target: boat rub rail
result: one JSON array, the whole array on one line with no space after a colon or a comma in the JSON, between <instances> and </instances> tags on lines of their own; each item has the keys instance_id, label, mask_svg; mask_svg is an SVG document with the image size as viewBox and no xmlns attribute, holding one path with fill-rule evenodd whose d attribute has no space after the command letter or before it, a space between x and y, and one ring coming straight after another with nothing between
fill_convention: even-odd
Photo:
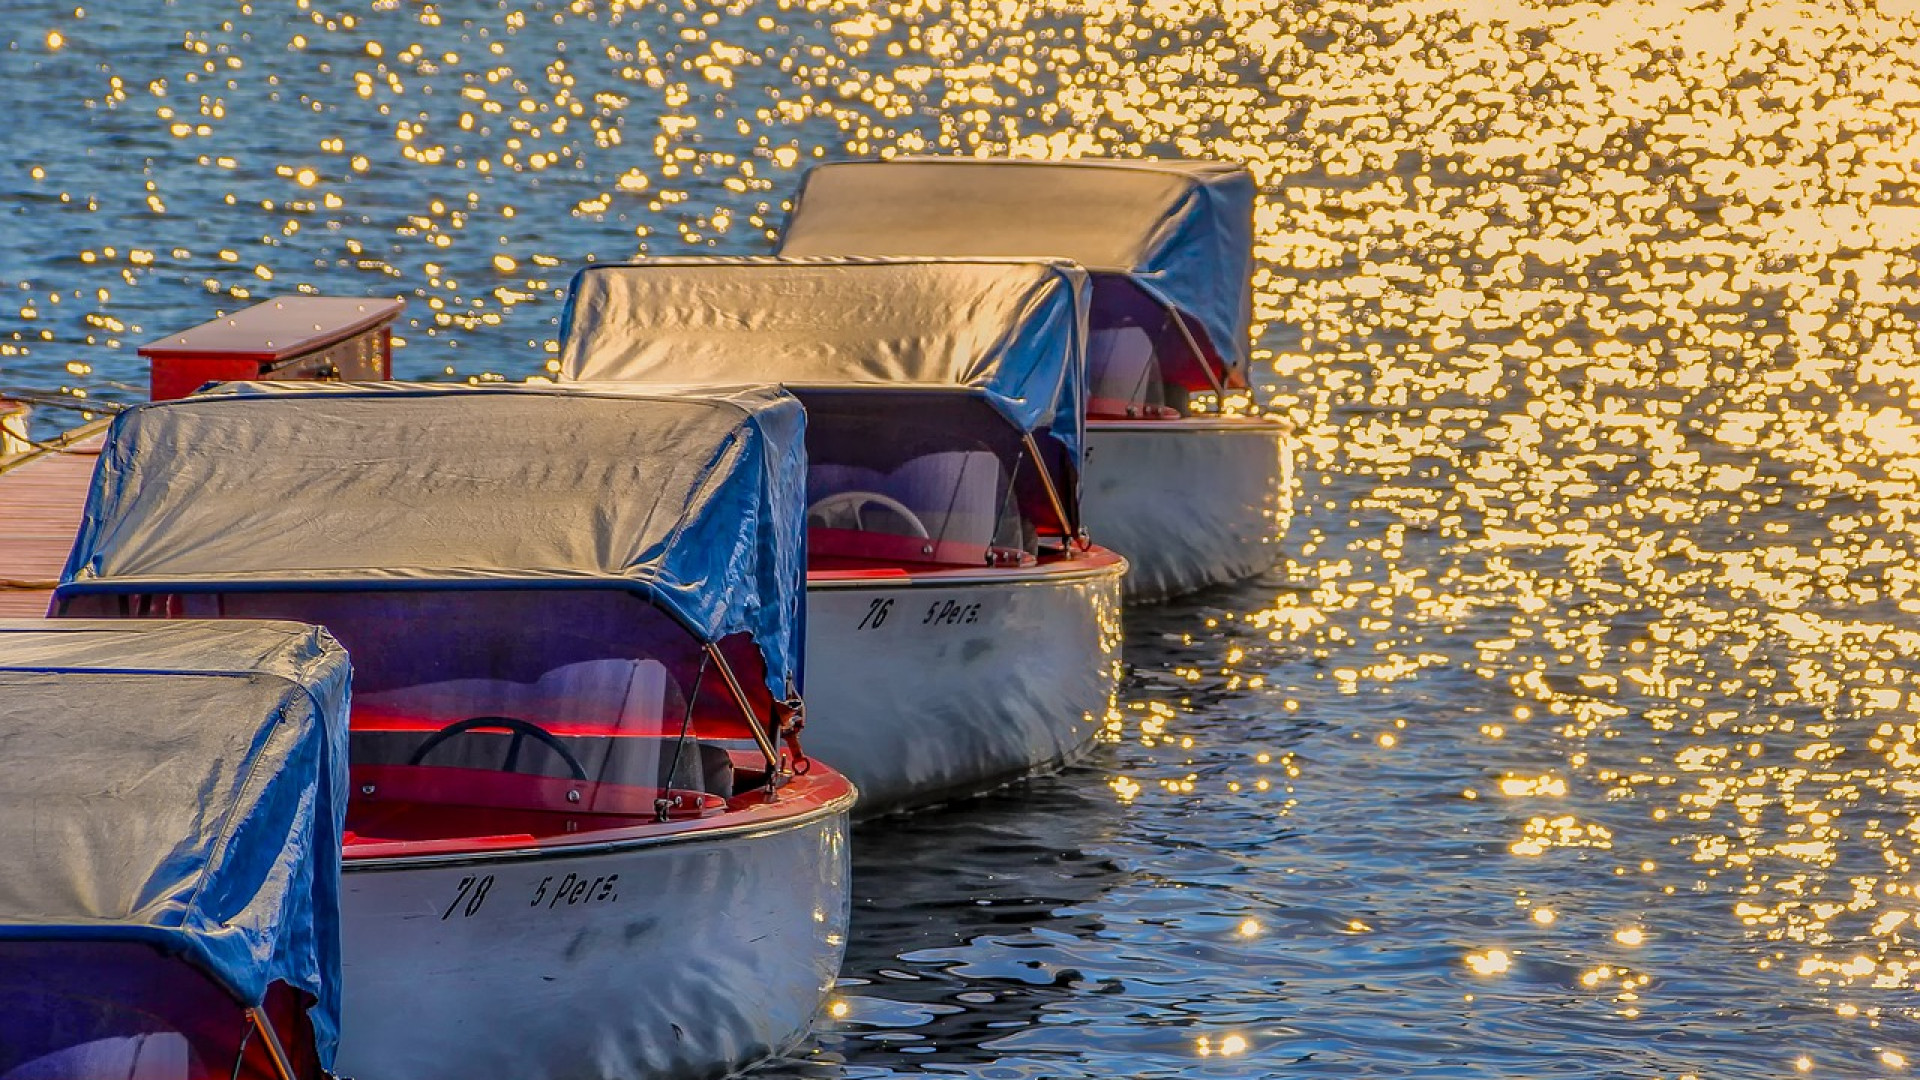
<instances>
[{"instance_id":1,"label":"boat rub rail","mask_svg":"<svg viewBox=\"0 0 1920 1080\"><path fill-rule=\"evenodd\" d=\"M436 818L443 812L456 812L474 824L475 835L412 839L360 834L350 818L343 854L347 869L413 866L428 861L453 863L480 860L547 858L575 851L584 854L608 849L716 839L741 833L800 827L819 818L845 812L856 798L854 787L837 773L825 772L796 776L781 787L779 800L768 801L762 790L719 801L724 807L660 821L651 807L655 789L632 788L630 794L647 799L644 814L590 813L577 810L475 810L470 808L414 804ZM561 778L523 777L563 788L581 784ZM362 770L354 769L356 785ZM434 772L453 771L434 766Z\"/></svg>"},{"instance_id":2,"label":"boat rub rail","mask_svg":"<svg viewBox=\"0 0 1920 1080\"><path fill-rule=\"evenodd\" d=\"M868 587L877 582L938 585L994 584L998 585L1045 584L1085 577L1106 576L1114 566L1124 564L1124 559L1113 551L1095 546L1068 558L1045 561L1033 566L995 568L975 567L905 568L897 566L878 566L853 563L842 565L815 563L808 568L807 583L809 588L841 588Z\"/></svg>"}]
</instances>

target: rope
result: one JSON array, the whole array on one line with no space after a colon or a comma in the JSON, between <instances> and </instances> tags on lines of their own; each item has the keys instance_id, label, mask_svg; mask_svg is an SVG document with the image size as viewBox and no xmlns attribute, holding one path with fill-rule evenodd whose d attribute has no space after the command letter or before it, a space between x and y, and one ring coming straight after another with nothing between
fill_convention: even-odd
<instances>
[{"instance_id":1,"label":"rope","mask_svg":"<svg viewBox=\"0 0 1920 1080\"><path fill-rule=\"evenodd\" d=\"M114 414L124 411L131 406L101 399L78 399L64 395L51 395L13 388L0 388L0 400L10 400L33 405L67 409L71 411Z\"/></svg>"},{"instance_id":2,"label":"rope","mask_svg":"<svg viewBox=\"0 0 1920 1080\"><path fill-rule=\"evenodd\" d=\"M103 420L96 420L65 431L48 441L36 440L14 428L6 428L3 432L5 439L21 441L32 449L13 455L0 455L0 473L28 461L35 460L40 454L62 454L78 456L98 456L101 452L99 445L81 448L75 446L98 434L107 422ZM0 391L0 401L9 400Z\"/></svg>"},{"instance_id":3,"label":"rope","mask_svg":"<svg viewBox=\"0 0 1920 1080\"><path fill-rule=\"evenodd\" d=\"M101 452L100 448L77 449L70 445L54 441L42 441L34 439L9 430L8 437L24 443L41 453L66 454L80 456L98 456Z\"/></svg>"}]
</instances>

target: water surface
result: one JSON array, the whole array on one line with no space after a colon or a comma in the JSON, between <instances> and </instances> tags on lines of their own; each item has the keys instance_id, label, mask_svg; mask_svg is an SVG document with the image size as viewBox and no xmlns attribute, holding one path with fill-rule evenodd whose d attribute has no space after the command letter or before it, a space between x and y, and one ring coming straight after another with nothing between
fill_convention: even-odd
<instances>
[{"instance_id":1,"label":"water surface","mask_svg":"<svg viewBox=\"0 0 1920 1080\"><path fill-rule=\"evenodd\" d=\"M1118 738L1073 774L863 833L847 981L815 1040L770 1076L1906 1076L1916 1056L1920 719L1920 483L1914 320L1920 301L1920 21L1911 5L1767 2L989 3L251 3L60 4L15 0L0 61L0 104L12 119L0 197L0 385L133 401L145 376L132 347L219 310L295 289L406 296L402 376L515 380L547 372L569 268L642 253L763 252L808 162L902 152L1219 156L1247 162L1263 186L1257 289L1264 399L1301 426L1299 509L1282 566L1263 579L1130 616Z\"/></svg>"}]
</instances>

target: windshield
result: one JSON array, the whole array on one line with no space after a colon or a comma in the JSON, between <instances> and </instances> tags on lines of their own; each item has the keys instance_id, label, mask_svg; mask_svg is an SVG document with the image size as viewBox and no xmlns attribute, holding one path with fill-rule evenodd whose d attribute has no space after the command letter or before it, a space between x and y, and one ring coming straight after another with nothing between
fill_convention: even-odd
<instances>
[{"instance_id":1,"label":"windshield","mask_svg":"<svg viewBox=\"0 0 1920 1080\"><path fill-rule=\"evenodd\" d=\"M1035 468L1017 452L1009 462L1006 452L952 425L909 409L889 415L879 407L850 412L844 403L839 410L809 410L807 518L810 561L815 566L837 559L862 559L978 566L1025 559L1037 548L1037 537L1015 499L1014 471Z\"/></svg>"},{"instance_id":2,"label":"windshield","mask_svg":"<svg viewBox=\"0 0 1920 1080\"><path fill-rule=\"evenodd\" d=\"M83 595L68 601L69 616L290 619L327 627L353 660L349 751L354 783L349 812L349 837L413 840L455 836L541 834L553 823L472 813L423 814L422 804L485 810L650 816L703 811L769 781L771 765L713 655L679 623L638 595L610 589L452 590L448 589ZM751 649L721 649L736 666ZM740 680L751 686L759 671L739 671ZM568 832L594 825L574 820Z\"/></svg>"},{"instance_id":3,"label":"windshield","mask_svg":"<svg viewBox=\"0 0 1920 1080\"><path fill-rule=\"evenodd\" d=\"M1171 312L1159 300L1123 277L1103 274L1095 283L1087 343L1088 416L1104 418L1170 418L1196 411L1194 398L1210 398L1218 375L1216 362L1196 351Z\"/></svg>"}]
</instances>

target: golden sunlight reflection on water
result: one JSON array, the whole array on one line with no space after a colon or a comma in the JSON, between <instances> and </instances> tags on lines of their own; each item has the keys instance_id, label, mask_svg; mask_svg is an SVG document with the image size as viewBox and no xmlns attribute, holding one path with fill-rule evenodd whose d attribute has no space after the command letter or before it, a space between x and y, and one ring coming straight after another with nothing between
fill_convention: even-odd
<instances>
[{"instance_id":1,"label":"golden sunlight reflection on water","mask_svg":"<svg viewBox=\"0 0 1920 1080\"><path fill-rule=\"evenodd\" d=\"M802 169L825 158L908 153L1203 155L1246 161L1262 184L1256 280L1264 397L1301 427L1300 502L1282 573L1153 623L1100 794L1136 821L1218 799L1221 813L1331 831L1329 792L1348 774L1445 776L1449 819L1482 840L1470 872L1490 914L1447 939L1448 1001L1480 1004L1548 961L1566 969L1546 996L1581 994L1614 1022L1679 1023L1662 994L1710 967L1790 1009L1818 1009L1837 1027L1828 1045L1768 1047L1770 1069L1905 1068L1882 1018L1910 1019L1920 976L1914 855L1920 836L1920 452L1914 325L1920 293L1920 20L1912 3L1849 7L1820 0L1313 3L695 2L450 5L298 2L131 14L38 4L0 60L7 81L60 89L0 176L13 205L0 318L0 381L123 399L141 379L130 346L218 307L292 288L410 295L402 374L489 379L536 377L551 367L558 299L578 262L646 253L766 251ZM1166 1053L1182 1061L1259 1055L1289 1037L1203 1022ZM1403 931L1355 901L1328 931L1380 939ZM1255 908L1221 913L1248 949L1284 936Z\"/></svg>"}]
</instances>

